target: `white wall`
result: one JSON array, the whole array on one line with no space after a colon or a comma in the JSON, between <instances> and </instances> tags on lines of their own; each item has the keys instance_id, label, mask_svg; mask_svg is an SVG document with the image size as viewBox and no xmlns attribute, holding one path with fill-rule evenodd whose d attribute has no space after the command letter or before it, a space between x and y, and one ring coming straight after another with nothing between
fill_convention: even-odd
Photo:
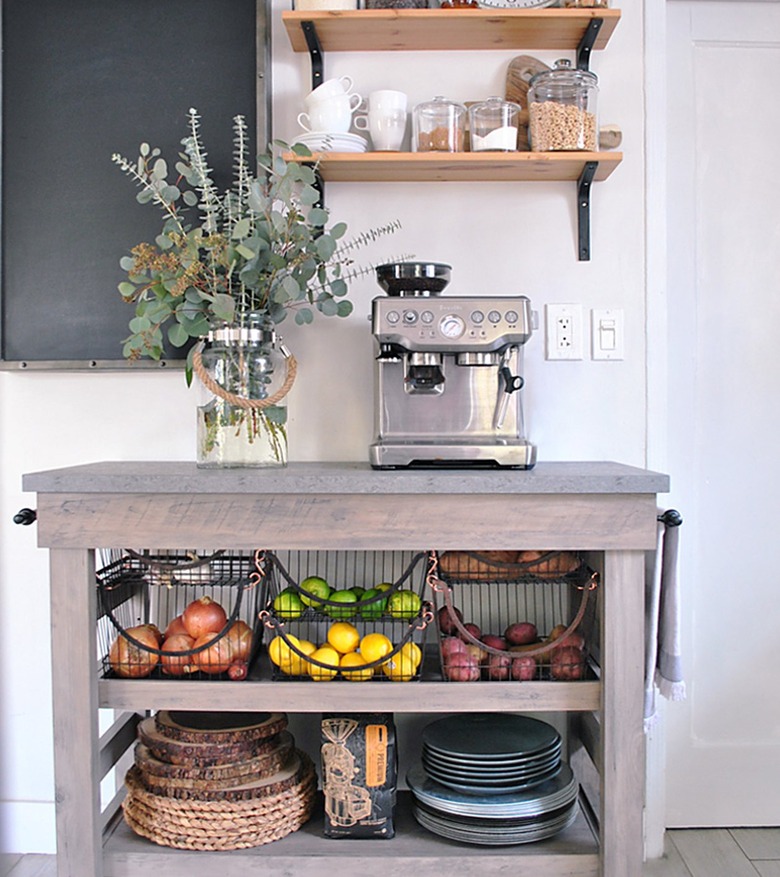
<instances>
[{"instance_id":1,"label":"white wall","mask_svg":"<svg viewBox=\"0 0 780 877\"><path fill-rule=\"evenodd\" d=\"M645 298L642 4L627 4L607 51L593 54L591 67L599 75L601 121L622 126L624 161L609 180L592 187L592 261L576 261L575 184L330 184L325 193L333 218L346 221L353 232L399 218L404 229L365 255L365 262L410 252L420 259L450 262L453 268L452 294L527 294L541 315L547 302L581 302L586 315L593 307L623 307L626 318L626 361L590 362L588 344L583 362L545 362L542 333L526 346L526 412L530 437L539 446L539 460L610 459L643 466L646 452ZM7 619L0 636L0 852L50 852L54 851L50 710L47 559L35 545L35 526L21 528L10 521L21 506L35 506L35 497L21 493L22 473L97 460L127 459L194 460L194 400L179 373L128 374L0 373L0 618ZM303 328L285 327L285 338L299 361L299 376L290 400L290 456L292 460L365 460L372 435L372 344L366 316L378 287L368 278L353 285L354 314L347 321L324 321ZM350 74L362 94L385 86L407 91L412 105L440 94L466 102L502 93L506 64L516 52L326 55L326 75ZM274 136L291 140L302 96L311 87L308 57L291 52L282 26L274 28ZM563 53L535 53L550 64ZM138 131L138 140L155 137L153 131Z\"/></svg>"}]
</instances>

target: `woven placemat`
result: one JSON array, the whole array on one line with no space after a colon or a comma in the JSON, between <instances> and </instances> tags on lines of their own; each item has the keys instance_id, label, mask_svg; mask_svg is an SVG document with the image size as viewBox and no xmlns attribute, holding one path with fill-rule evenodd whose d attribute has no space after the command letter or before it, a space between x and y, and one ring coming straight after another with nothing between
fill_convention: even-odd
<instances>
[{"instance_id":1,"label":"woven placemat","mask_svg":"<svg viewBox=\"0 0 780 877\"><path fill-rule=\"evenodd\" d=\"M122 805L125 821L134 832L160 845L193 850L231 850L258 846L281 838L298 829L310 819L316 795L317 779L313 763L305 753L296 750L300 763L295 784L275 795L243 801L189 801L157 795L145 789L131 767L126 778L128 793Z\"/></svg>"}]
</instances>

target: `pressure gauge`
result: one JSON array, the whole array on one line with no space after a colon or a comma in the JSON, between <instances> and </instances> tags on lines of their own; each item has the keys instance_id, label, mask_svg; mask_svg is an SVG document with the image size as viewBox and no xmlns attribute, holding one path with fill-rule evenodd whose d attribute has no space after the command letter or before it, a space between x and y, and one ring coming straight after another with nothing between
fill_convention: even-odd
<instances>
[{"instance_id":1,"label":"pressure gauge","mask_svg":"<svg viewBox=\"0 0 780 877\"><path fill-rule=\"evenodd\" d=\"M460 337L465 331L465 322L461 317L455 314L447 314L441 320L439 326L442 335L449 339L455 339Z\"/></svg>"}]
</instances>

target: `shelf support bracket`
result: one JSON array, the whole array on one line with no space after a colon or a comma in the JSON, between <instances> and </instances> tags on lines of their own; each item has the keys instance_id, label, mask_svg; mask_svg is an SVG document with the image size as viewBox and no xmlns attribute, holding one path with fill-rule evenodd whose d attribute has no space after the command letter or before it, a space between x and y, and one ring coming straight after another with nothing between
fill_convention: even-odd
<instances>
[{"instance_id":1,"label":"shelf support bracket","mask_svg":"<svg viewBox=\"0 0 780 877\"><path fill-rule=\"evenodd\" d=\"M591 51L603 23L603 18L593 18L588 25L580 41L577 51L577 69L588 71Z\"/></svg>"},{"instance_id":2,"label":"shelf support bracket","mask_svg":"<svg viewBox=\"0 0 780 877\"><path fill-rule=\"evenodd\" d=\"M322 49L316 29L315 25L313 21L302 21L301 25L310 56L312 81L312 90L323 82L324 64Z\"/></svg>"},{"instance_id":3,"label":"shelf support bracket","mask_svg":"<svg viewBox=\"0 0 780 877\"><path fill-rule=\"evenodd\" d=\"M577 188L578 246L578 255L579 261L590 261L590 188L598 166L598 162L585 162L578 181Z\"/></svg>"}]
</instances>

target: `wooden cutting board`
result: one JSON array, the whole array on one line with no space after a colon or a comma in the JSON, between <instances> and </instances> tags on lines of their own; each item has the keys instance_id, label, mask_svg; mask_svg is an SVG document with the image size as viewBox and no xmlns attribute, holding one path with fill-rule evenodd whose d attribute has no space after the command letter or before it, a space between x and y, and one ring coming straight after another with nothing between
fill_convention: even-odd
<instances>
[{"instance_id":1,"label":"wooden cutting board","mask_svg":"<svg viewBox=\"0 0 780 877\"><path fill-rule=\"evenodd\" d=\"M518 150L527 152L530 148L528 136L528 103L527 96L530 79L538 73L552 69L547 64L530 55L519 55L512 59L507 67L505 87L505 99L518 104L522 109L519 117L518 140Z\"/></svg>"},{"instance_id":2,"label":"wooden cutting board","mask_svg":"<svg viewBox=\"0 0 780 877\"><path fill-rule=\"evenodd\" d=\"M158 731L169 739L183 742L220 744L241 743L263 739L277 734L287 726L287 716L283 713L229 713L173 711L161 710L155 716L155 725Z\"/></svg>"}]
</instances>

